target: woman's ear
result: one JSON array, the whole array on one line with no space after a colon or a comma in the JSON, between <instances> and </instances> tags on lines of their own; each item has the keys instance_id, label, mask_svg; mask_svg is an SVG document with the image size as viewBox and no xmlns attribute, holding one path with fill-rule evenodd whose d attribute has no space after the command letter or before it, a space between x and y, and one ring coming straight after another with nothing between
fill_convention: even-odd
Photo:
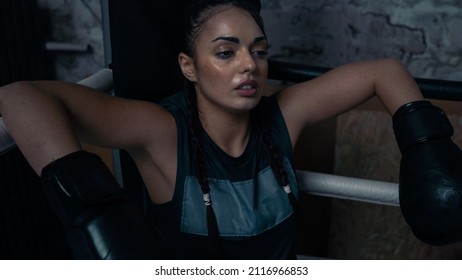
<instances>
[{"instance_id":1,"label":"woman's ear","mask_svg":"<svg viewBox=\"0 0 462 280\"><path fill-rule=\"evenodd\" d=\"M179 53L178 58L179 65L183 74L188 80L192 82L196 82L195 68L194 66L193 59L189 56L184 53Z\"/></svg>"}]
</instances>

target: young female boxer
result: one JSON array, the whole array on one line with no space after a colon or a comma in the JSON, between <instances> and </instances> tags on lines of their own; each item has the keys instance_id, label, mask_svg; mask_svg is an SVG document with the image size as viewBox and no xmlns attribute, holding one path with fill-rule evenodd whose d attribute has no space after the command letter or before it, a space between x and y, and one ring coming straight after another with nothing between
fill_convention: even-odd
<instances>
[{"instance_id":1,"label":"young female boxer","mask_svg":"<svg viewBox=\"0 0 462 280\"><path fill-rule=\"evenodd\" d=\"M377 95L390 115L396 116L397 131L405 136L396 138L403 152L415 143L415 135L407 131L414 121L405 121L409 111L433 107L424 100L414 80L402 64L392 59L357 62L337 68L315 79L290 86L269 97L263 97L268 71L267 57L268 41L259 13L260 1L232 0L200 0L191 2L184 17L179 42L178 62L187 84L184 92L167 98L159 105L148 102L117 98L74 84L52 81L14 83L0 89L0 111L14 139L36 172L42 176L45 188L51 193L50 198L72 233L70 240L78 240L82 233L89 237L88 254L80 253L82 257L113 258L131 258L124 248L132 246L140 258L153 256L146 253L164 245L170 258L256 258L261 259L294 258L294 219L297 202L297 186L292 159L293 147L305 126L336 116ZM149 242L130 233L123 233L134 218L118 208L126 204L115 182L95 156L82 151L80 141L111 148L126 149L132 156L142 176L151 200L147 214L156 213L155 240L163 240L142 248ZM97 237L89 231L89 227L105 227ZM142 231L144 225L130 225L131 232ZM83 251L85 246L79 246L75 251ZM424 134L434 135L423 128ZM432 129L440 130L436 123ZM120 233L121 238L112 238Z\"/></svg>"}]
</instances>

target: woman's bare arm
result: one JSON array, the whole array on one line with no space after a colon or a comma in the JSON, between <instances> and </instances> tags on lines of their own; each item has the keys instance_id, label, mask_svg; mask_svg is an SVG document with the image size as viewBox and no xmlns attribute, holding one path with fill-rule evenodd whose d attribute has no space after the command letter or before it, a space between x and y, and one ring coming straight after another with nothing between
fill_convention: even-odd
<instances>
[{"instance_id":1,"label":"woman's bare arm","mask_svg":"<svg viewBox=\"0 0 462 280\"><path fill-rule=\"evenodd\" d=\"M315 79L292 86L282 91L279 97L280 106L286 121L293 143L295 143L302 129L307 125L336 116L355 107L376 95L381 101L388 112L392 115L401 105L413 101L423 99L422 95L414 79L407 70L399 61L392 59L383 59L385 60L366 61L349 64L332 70Z\"/></svg>"},{"instance_id":2,"label":"woman's bare arm","mask_svg":"<svg viewBox=\"0 0 462 280\"><path fill-rule=\"evenodd\" d=\"M132 149L152 149L149 151L155 154L156 142L175 142L168 138L175 136L174 121L170 114L155 104L147 102L118 98L96 91L84 86L64 82L43 81L39 82L17 82L0 88L0 111L11 134L35 171L40 174L41 170L46 164L71 152L81 149L80 140L90 143L106 147Z\"/></svg>"}]
</instances>

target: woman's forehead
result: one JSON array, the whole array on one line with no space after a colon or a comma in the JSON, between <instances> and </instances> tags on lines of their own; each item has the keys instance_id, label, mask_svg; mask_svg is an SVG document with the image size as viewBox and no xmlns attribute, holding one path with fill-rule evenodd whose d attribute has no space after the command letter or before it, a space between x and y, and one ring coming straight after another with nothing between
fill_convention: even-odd
<instances>
[{"instance_id":1,"label":"woman's forehead","mask_svg":"<svg viewBox=\"0 0 462 280\"><path fill-rule=\"evenodd\" d=\"M259 37L263 36L263 32L250 14L246 11L242 9L233 7L229 7L215 13L205 22L201 33L198 39L201 37L206 40L213 40L218 37L222 36L243 37L241 36Z\"/></svg>"}]
</instances>

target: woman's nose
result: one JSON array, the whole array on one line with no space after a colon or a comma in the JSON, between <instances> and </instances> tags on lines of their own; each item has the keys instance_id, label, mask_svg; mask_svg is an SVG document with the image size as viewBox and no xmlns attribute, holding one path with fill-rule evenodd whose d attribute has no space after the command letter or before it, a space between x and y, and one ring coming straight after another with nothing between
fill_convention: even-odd
<instances>
[{"instance_id":1,"label":"woman's nose","mask_svg":"<svg viewBox=\"0 0 462 280\"><path fill-rule=\"evenodd\" d=\"M255 60L255 59L249 51L243 51L241 55L241 61L240 61L242 72L254 72L257 66Z\"/></svg>"}]
</instances>

